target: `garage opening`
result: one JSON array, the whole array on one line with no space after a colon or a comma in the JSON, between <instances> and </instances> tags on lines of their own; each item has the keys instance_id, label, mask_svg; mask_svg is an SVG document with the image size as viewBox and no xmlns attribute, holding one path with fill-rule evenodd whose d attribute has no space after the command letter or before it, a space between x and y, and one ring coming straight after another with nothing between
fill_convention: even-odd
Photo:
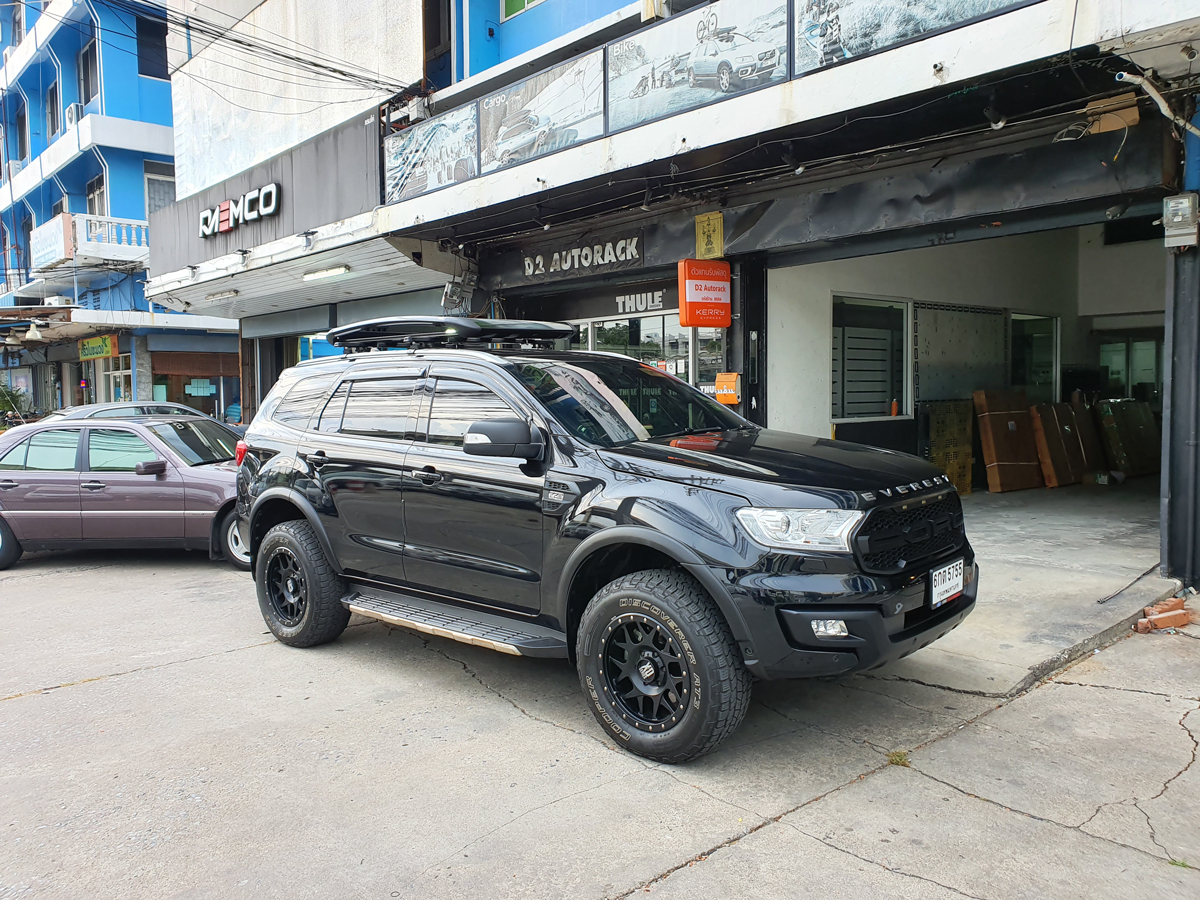
<instances>
[{"instance_id":1,"label":"garage opening","mask_svg":"<svg viewBox=\"0 0 1200 900\"><path fill-rule=\"evenodd\" d=\"M920 654L926 669L939 654L961 687L1002 693L1024 678L1034 662L1109 627L1171 586L1159 576L1159 497L1167 252L1148 215L1138 222L1109 222L772 269L768 277L768 424L772 427L911 453L929 459L948 472L962 495L968 533L981 565L981 602L970 622L973 641L956 644L955 634ZM966 685L958 653L973 657Z\"/></svg>"}]
</instances>

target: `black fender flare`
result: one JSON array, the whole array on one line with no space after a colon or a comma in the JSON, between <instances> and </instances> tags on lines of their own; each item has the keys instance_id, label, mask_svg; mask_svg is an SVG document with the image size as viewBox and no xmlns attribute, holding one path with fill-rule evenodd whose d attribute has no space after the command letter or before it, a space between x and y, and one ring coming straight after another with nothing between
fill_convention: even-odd
<instances>
[{"instance_id":1,"label":"black fender flare","mask_svg":"<svg viewBox=\"0 0 1200 900\"><path fill-rule=\"evenodd\" d=\"M616 544L639 544L658 551L674 559L706 589L716 603L729 626L734 638L741 644L753 644L749 629L737 605L724 585L699 555L692 549L674 539L647 527L630 525L617 525L606 528L582 541L571 554L563 568L558 588L557 609L562 611L564 626L571 585L583 562L598 549Z\"/></svg>"},{"instance_id":2,"label":"black fender flare","mask_svg":"<svg viewBox=\"0 0 1200 900\"><path fill-rule=\"evenodd\" d=\"M329 564L339 576L343 573L325 530L314 507L301 493L291 488L274 487L266 490L255 499L252 505L248 519L249 532L247 536L251 543L252 573L256 570L258 546L254 539L255 523L263 508L269 501L282 500L297 508L312 527Z\"/></svg>"}]
</instances>

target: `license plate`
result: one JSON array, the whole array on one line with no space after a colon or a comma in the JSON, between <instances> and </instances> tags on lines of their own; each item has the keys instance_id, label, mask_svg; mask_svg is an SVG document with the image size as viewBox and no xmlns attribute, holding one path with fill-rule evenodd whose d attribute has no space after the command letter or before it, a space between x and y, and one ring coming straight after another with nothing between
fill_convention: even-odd
<instances>
[{"instance_id":1,"label":"license plate","mask_svg":"<svg viewBox=\"0 0 1200 900\"><path fill-rule=\"evenodd\" d=\"M931 607L935 609L962 593L964 585L964 560L960 559L946 566L932 571L930 576L931 592Z\"/></svg>"}]
</instances>

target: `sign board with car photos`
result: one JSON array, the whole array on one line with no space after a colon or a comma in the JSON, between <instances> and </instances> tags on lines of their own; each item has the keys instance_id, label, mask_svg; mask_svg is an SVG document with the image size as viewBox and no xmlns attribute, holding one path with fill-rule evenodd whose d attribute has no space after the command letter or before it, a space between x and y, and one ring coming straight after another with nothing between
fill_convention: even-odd
<instances>
[{"instance_id":1,"label":"sign board with car photos","mask_svg":"<svg viewBox=\"0 0 1200 900\"><path fill-rule=\"evenodd\" d=\"M383 198L388 205L498 171L628 129L879 52L1044 0L718 0L666 18L598 49L517 82L503 90L431 118L418 121L384 137Z\"/></svg>"}]
</instances>

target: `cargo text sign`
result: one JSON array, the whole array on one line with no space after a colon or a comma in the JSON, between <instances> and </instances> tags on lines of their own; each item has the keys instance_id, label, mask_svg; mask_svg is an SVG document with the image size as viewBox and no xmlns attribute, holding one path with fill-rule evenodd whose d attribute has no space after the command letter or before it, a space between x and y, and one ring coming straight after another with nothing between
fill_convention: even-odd
<instances>
[{"instance_id":1,"label":"cargo text sign","mask_svg":"<svg viewBox=\"0 0 1200 900\"><path fill-rule=\"evenodd\" d=\"M680 324L685 327L729 327L731 323L731 301L730 297L731 271L729 263L717 261L681 260L678 269L680 301Z\"/></svg>"}]
</instances>

